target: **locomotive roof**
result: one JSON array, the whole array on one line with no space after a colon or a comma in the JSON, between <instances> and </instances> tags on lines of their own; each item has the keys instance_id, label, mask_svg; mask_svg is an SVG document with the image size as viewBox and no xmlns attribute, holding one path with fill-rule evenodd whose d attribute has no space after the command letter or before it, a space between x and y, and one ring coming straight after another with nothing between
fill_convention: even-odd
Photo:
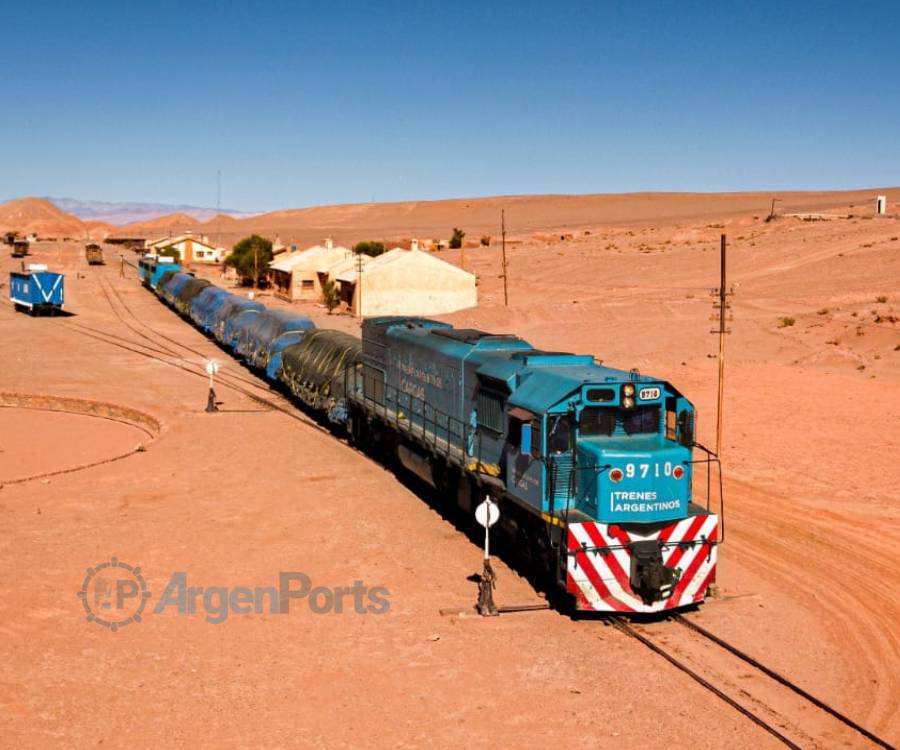
<instances>
[{"instance_id":1,"label":"locomotive roof","mask_svg":"<svg viewBox=\"0 0 900 750\"><path fill-rule=\"evenodd\" d=\"M636 382L656 382L652 377L633 375L627 371L597 364L590 356L561 353L551 353L533 350L528 352L512 352L491 356L478 368L477 373L480 377L503 383L510 394L509 399L510 403L538 413L545 412L586 385L602 385L608 383L630 381L633 377Z\"/></svg>"}]
</instances>

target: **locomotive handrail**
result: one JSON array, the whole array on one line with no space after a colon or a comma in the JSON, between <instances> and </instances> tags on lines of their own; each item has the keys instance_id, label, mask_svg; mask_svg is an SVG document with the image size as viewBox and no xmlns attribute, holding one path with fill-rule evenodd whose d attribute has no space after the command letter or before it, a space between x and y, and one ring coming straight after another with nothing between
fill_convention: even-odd
<instances>
[{"instance_id":1,"label":"locomotive handrail","mask_svg":"<svg viewBox=\"0 0 900 750\"><path fill-rule=\"evenodd\" d=\"M706 477L706 509L710 512L711 497L712 465L715 464L716 468L719 496L719 524L721 535L719 543L725 542L725 514L724 485L721 467L721 462L717 454L702 444L695 441L692 446L706 454L706 457L701 459L693 459L682 462L686 464L704 464L707 466Z\"/></svg>"},{"instance_id":2,"label":"locomotive handrail","mask_svg":"<svg viewBox=\"0 0 900 750\"><path fill-rule=\"evenodd\" d=\"M435 408L422 399L401 390L397 387L384 382L383 387L383 401L378 401L363 388L361 392L355 392L349 397L362 403L365 408L377 416L383 417L388 423L418 439L425 445L431 447L437 454L449 457L456 450L464 457L470 430L464 421ZM480 450L475 457L480 465ZM408 407L402 402L406 400L410 403ZM441 423L446 419L446 427ZM458 437L459 445L455 444Z\"/></svg>"}]
</instances>

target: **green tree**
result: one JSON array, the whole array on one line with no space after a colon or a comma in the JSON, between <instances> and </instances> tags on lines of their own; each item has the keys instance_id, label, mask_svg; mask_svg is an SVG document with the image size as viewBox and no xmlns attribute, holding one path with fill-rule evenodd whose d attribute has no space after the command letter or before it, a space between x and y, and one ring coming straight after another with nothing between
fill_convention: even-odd
<instances>
[{"instance_id":1,"label":"green tree","mask_svg":"<svg viewBox=\"0 0 900 750\"><path fill-rule=\"evenodd\" d=\"M337 285L331 280L326 280L322 286L322 299L327 309L329 316L335 308L337 308L340 302L340 297Z\"/></svg>"},{"instance_id":2,"label":"green tree","mask_svg":"<svg viewBox=\"0 0 900 750\"><path fill-rule=\"evenodd\" d=\"M181 260L180 259L180 254L178 250L173 246L169 245L158 251L158 256L165 257L170 257L177 261Z\"/></svg>"},{"instance_id":3,"label":"green tree","mask_svg":"<svg viewBox=\"0 0 900 750\"><path fill-rule=\"evenodd\" d=\"M231 252L225 259L225 267L234 267L243 284L259 285L261 279L265 279L272 257L272 241L255 234L244 238L234 245Z\"/></svg>"},{"instance_id":4,"label":"green tree","mask_svg":"<svg viewBox=\"0 0 900 750\"><path fill-rule=\"evenodd\" d=\"M463 239L465 236L465 232L458 228L454 228L453 231L452 236L449 242L449 247L452 249L457 249L462 247Z\"/></svg>"},{"instance_id":5,"label":"green tree","mask_svg":"<svg viewBox=\"0 0 900 750\"><path fill-rule=\"evenodd\" d=\"M385 246L383 242L373 241L362 241L354 245L352 249L354 253L361 253L373 257L377 257L385 252Z\"/></svg>"}]
</instances>

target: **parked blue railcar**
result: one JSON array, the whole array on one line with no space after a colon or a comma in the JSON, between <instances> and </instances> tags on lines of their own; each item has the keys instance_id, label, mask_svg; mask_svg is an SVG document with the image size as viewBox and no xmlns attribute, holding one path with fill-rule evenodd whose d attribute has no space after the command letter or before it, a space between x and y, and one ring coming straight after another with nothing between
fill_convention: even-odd
<instances>
[{"instance_id":1,"label":"parked blue railcar","mask_svg":"<svg viewBox=\"0 0 900 750\"><path fill-rule=\"evenodd\" d=\"M223 332L221 337L217 337L221 344L236 352L236 348L239 341L246 335L246 331L252 327L256 319L265 311L265 307L261 305L261 309L250 308L242 310L228 319L223 326Z\"/></svg>"},{"instance_id":2,"label":"parked blue railcar","mask_svg":"<svg viewBox=\"0 0 900 750\"><path fill-rule=\"evenodd\" d=\"M279 373L282 365L283 353L287 348L301 343L307 332L306 330L298 330L285 333L277 337L272 343L269 349L269 358L266 368L266 374L267 378L274 381L279 379Z\"/></svg>"},{"instance_id":3,"label":"parked blue railcar","mask_svg":"<svg viewBox=\"0 0 900 750\"><path fill-rule=\"evenodd\" d=\"M166 256L161 257L148 254L141 258L138 263L138 277L145 286L155 290L164 274L170 271L178 272L182 269L179 263Z\"/></svg>"},{"instance_id":4,"label":"parked blue railcar","mask_svg":"<svg viewBox=\"0 0 900 750\"><path fill-rule=\"evenodd\" d=\"M202 330L207 333L211 330L215 314L231 294L226 290L212 285L202 290L192 301L190 312L191 320Z\"/></svg>"},{"instance_id":5,"label":"parked blue railcar","mask_svg":"<svg viewBox=\"0 0 900 750\"><path fill-rule=\"evenodd\" d=\"M16 310L26 310L33 315L44 313L54 314L63 310L65 301L64 286L64 275L49 271L46 265L38 264L32 264L24 271L14 271L10 273L9 296Z\"/></svg>"},{"instance_id":6,"label":"parked blue railcar","mask_svg":"<svg viewBox=\"0 0 900 750\"><path fill-rule=\"evenodd\" d=\"M176 272L170 277L168 281L161 285L158 290L161 296L168 305L174 308L180 292L186 285L195 279L193 274L185 272Z\"/></svg>"},{"instance_id":7,"label":"parked blue railcar","mask_svg":"<svg viewBox=\"0 0 900 750\"><path fill-rule=\"evenodd\" d=\"M189 318L193 301L203 290L212 286L211 282L205 279L199 278L193 278L181 287L175 296L174 303L175 309L183 316Z\"/></svg>"},{"instance_id":8,"label":"parked blue railcar","mask_svg":"<svg viewBox=\"0 0 900 750\"><path fill-rule=\"evenodd\" d=\"M223 346L230 346L231 328L232 321L240 314L246 312L260 312L265 310L265 306L257 301L248 299L235 294L231 294L225 298L212 315L210 322L210 332Z\"/></svg>"},{"instance_id":9,"label":"parked blue railcar","mask_svg":"<svg viewBox=\"0 0 900 750\"><path fill-rule=\"evenodd\" d=\"M265 369L269 363L271 346L280 334L310 330L316 327L310 318L285 310L270 310L261 311L258 315L248 319L247 324L235 329L237 333L234 347L235 351L254 367Z\"/></svg>"}]
</instances>

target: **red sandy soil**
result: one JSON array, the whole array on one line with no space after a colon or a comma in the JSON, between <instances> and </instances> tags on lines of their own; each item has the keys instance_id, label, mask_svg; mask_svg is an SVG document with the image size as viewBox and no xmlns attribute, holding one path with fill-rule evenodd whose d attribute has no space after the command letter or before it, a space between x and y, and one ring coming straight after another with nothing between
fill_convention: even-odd
<instances>
[{"instance_id":1,"label":"red sandy soil","mask_svg":"<svg viewBox=\"0 0 900 750\"><path fill-rule=\"evenodd\" d=\"M77 414L16 408L0 408L0 484L26 477L57 472L101 461L124 453L140 443L144 437L140 430L124 423ZM71 438L77 434L77 441Z\"/></svg>"},{"instance_id":2,"label":"red sandy soil","mask_svg":"<svg viewBox=\"0 0 900 750\"><path fill-rule=\"evenodd\" d=\"M637 643L596 621L573 621L553 611L488 619L440 616L439 609L471 605L480 549L385 470L337 440L220 386L223 412L206 415L204 379L85 337L71 325L77 322L140 341L113 312L99 284L102 275L146 324L221 361L230 373L241 368L111 264L88 269L79 245L37 245L35 260L66 269L69 319L33 319L0 309L1 389L98 398L154 414L166 427L148 451L106 466L0 490L0 571L9 593L0 603L0 744L28 747L105 745L328 746L525 746L756 748L780 744ZM453 323L518 333L539 347L589 352L615 366L636 368L670 380L699 406L701 442L715 444L715 369L709 289L718 283L718 235L729 234L734 319L728 341L725 436L727 538L720 552L720 592L694 618L894 743L900 742L900 511L897 426L900 422L900 220L859 218L809 222L785 218L769 223L740 208L679 218L680 207L652 197L663 219L565 227L572 239L553 238L550 225L515 232L508 248L510 307L503 306L498 246L439 254L478 273L480 307L444 317ZM280 570L303 570L317 586L350 586L356 579L391 590L388 615L314 614L302 607L288 615L234 615L215 626L202 615L152 614L114 634L85 621L77 593L86 569L112 556L142 566L155 603L173 571L186 571L193 586L271 586ZM500 604L539 602L530 585L498 561ZM304 304L320 325L359 331L356 320ZM867 746L859 737L835 738L824 731L809 746ZM849 209L847 193L806 210ZM462 217L447 222L471 230Z\"/></svg>"}]
</instances>

